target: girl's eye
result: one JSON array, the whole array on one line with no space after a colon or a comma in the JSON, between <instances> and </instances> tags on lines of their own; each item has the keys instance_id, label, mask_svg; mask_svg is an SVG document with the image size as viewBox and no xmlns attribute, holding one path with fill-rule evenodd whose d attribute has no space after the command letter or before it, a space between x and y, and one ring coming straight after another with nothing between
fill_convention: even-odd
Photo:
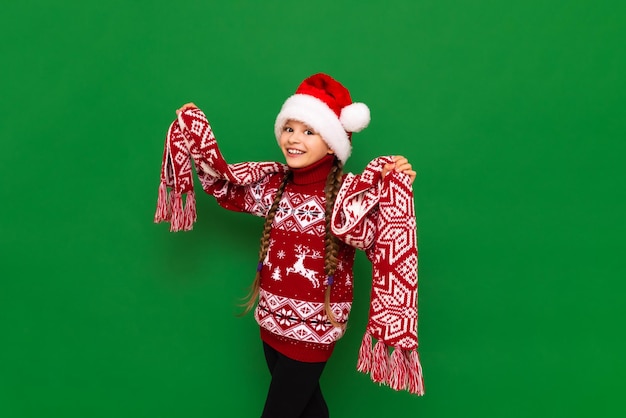
<instances>
[{"instance_id":1,"label":"girl's eye","mask_svg":"<svg viewBox=\"0 0 626 418\"><path fill-rule=\"evenodd\" d=\"M308 135L314 135L314 133L310 130L305 130L305 134Z\"/></svg>"},{"instance_id":2,"label":"girl's eye","mask_svg":"<svg viewBox=\"0 0 626 418\"><path fill-rule=\"evenodd\" d=\"M293 128L286 126L284 129L285 132L293 132Z\"/></svg>"}]
</instances>

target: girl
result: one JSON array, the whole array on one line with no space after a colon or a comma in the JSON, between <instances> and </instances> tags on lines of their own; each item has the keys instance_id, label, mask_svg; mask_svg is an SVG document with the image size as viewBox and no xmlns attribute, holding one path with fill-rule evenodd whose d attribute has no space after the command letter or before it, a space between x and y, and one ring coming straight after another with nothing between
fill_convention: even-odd
<instances>
[{"instance_id":1,"label":"girl","mask_svg":"<svg viewBox=\"0 0 626 418\"><path fill-rule=\"evenodd\" d=\"M220 205L230 210L246 212L265 217L258 260L257 272L245 305L246 312L254 309L254 316L259 325L266 361L272 377L262 416L266 418L328 417L328 409L320 388L319 379L337 341L344 334L352 300L352 269L357 239L337 238L332 223L333 216L345 218L336 211L335 204L346 177L342 168L350 154L352 133L364 129L370 121L369 109L363 103L353 103L347 88L326 74L315 74L302 82L294 95L286 100L275 121L275 134L287 166L275 163L246 163L227 165L222 158L206 118L192 102L176 110L178 118L169 129L163 168L159 210L154 221L170 220L179 224L181 229L190 229L195 216L189 178L190 166L176 168L171 150L187 146L204 190L215 197ZM416 175L406 157L396 156L377 162L377 188L392 171L397 176L406 175L404 182L411 185ZM379 213L377 205L372 205L360 218L376 224ZM166 208L165 188L172 186L171 209ZM184 212L180 196L188 193ZM402 364L410 364L409 356L401 358ZM386 371L388 362L384 356L382 363Z\"/></svg>"}]
</instances>

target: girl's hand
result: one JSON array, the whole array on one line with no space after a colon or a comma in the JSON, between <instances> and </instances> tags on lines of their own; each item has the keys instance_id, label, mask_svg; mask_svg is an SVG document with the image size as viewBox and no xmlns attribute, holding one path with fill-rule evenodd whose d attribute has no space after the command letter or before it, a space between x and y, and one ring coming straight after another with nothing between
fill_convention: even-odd
<instances>
[{"instance_id":1,"label":"girl's hand","mask_svg":"<svg viewBox=\"0 0 626 418\"><path fill-rule=\"evenodd\" d=\"M194 108L197 108L197 106L193 103L190 102L185 104L180 108L176 110L176 115L179 116L180 114L186 110Z\"/></svg>"},{"instance_id":2,"label":"girl's hand","mask_svg":"<svg viewBox=\"0 0 626 418\"><path fill-rule=\"evenodd\" d=\"M410 177L411 183L415 180L416 174L411 165L405 157L401 156L393 156L393 163L384 164L386 165L383 168L382 174L383 178L389 171L393 170L406 174Z\"/></svg>"}]
</instances>

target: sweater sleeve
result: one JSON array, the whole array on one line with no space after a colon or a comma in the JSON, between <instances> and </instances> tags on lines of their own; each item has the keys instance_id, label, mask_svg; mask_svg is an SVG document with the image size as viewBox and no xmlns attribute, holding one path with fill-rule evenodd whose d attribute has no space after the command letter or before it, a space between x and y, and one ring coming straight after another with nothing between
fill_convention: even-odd
<instances>
[{"instance_id":1,"label":"sweater sleeve","mask_svg":"<svg viewBox=\"0 0 626 418\"><path fill-rule=\"evenodd\" d=\"M277 189L284 175L285 165L275 162L246 162L234 164L227 164L220 151L207 118L200 109L193 108L181 113L178 118L178 123L186 140L186 145L193 160L197 174L205 192L215 197L219 205L229 210L248 213L258 216L264 217L270 208Z\"/></svg>"},{"instance_id":2,"label":"sweater sleeve","mask_svg":"<svg viewBox=\"0 0 626 418\"><path fill-rule=\"evenodd\" d=\"M202 185L203 190L214 197L219 205L228 210L239 212L249 213L256 216L265 217L273 202L275 194L282 179L283 173L272 173L265 176L253 183L240 185L226 179L222 179L214 177L198 168L198 176ZM260 163L240 163L232 166L241 166L246 165L257 168Z\"/></svg>"}]
</instances>

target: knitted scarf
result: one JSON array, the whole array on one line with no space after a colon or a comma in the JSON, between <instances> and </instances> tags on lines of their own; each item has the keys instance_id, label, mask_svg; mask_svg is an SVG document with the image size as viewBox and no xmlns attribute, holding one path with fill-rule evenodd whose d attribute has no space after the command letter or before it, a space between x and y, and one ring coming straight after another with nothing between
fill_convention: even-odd
<instances>
[{"instance_id":1,"label":"knitted scarf","mask_svg":"<svg viewBox=\"0 0 626 418\"><path fill-rule=\"evenodd\" d=\"M233 164L227 164L221 154L209 123L200 109L194 108L181 113L178 118L170 124L165 142L161 171L161 179L158 196L157 208L154 218L155 223L166 221L170 223L170 231L190 230L197 218L194 193L191 160L195 163L195 168L204 190L208 192L206 187L213 179L224 179L235 184L243 185L257 182L267 175L285 172L285 165L275 162L256 162ZM183 198L186 194L186 200L183 209Z\"/></svg>"},{"instance_id":2,"label":"knitted scarf","mask_svg":"<svg viewBox=\"0 0 626 418\"><path fill-rule=\"evenodd\" d=\"M356 176L352 174L347 175L337 197L331 220L333 233L348 244L365 251L373 267L373 275L368 322L359 353L357 368L360 372L370 373L373 381L385 384L396 390L408 389L412 393L424 395L424 385L421 365L418 353L417 320L417 294L418 286L417 267L418 259L415 215L411 182L409 176L391 171L382 179L382 167L393 160L389 157L380 157L369 163L362 175ZM372 337L378 340L373 346ZM394 349L389 357L389 347Z\"/></svg>"},{"instance_id":3,"label":"knitted scarf","mask_svg":"<svg viewBox=\"0 0 626 418\"><path fill-rule=\"evenodd\" d=\"M361 176L347 174L336 199L331 221L333 234L348 244L365 251L373 266L373 279L370 300L369 319L359 352L357 370L370 374L374 382L387 385L395 390L405 390L420 395L424 394L422 370L418 353L417 322L417 250L416 223L411 184L408 176L393 171L382 177L383 165L391 161L391 157L381 157L372 161ZM225 179L237 185L252 184L271 174L285 171L285 166L276 162L266 162L227 164L219 150L210 125L203 112L196 108L184 111L169 127L164 148L155 222L169 221L171 231L190 230L197 219L193 186L192 161L205 191L211 179ZM372 337L378 341L373 345Z\"/></svg>"}]
</instances>

